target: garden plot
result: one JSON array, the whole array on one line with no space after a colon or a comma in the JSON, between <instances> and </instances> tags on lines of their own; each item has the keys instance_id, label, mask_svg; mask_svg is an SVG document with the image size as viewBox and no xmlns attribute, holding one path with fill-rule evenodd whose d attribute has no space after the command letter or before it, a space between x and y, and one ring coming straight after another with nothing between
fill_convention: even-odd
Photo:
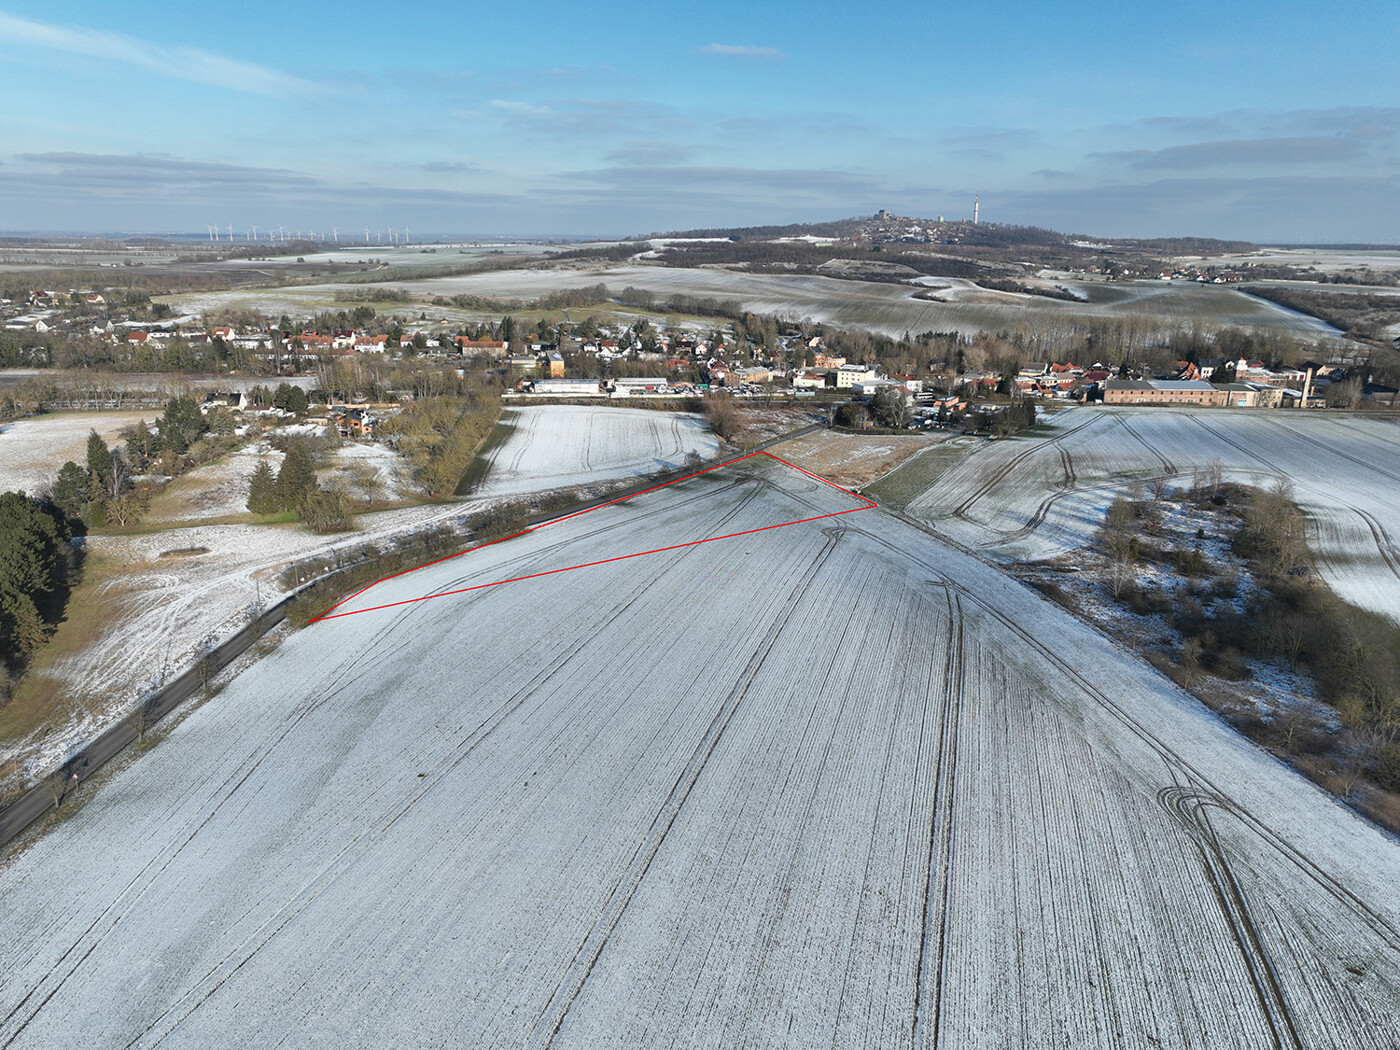
<instances>
[{"instance_id":1,"label":"garden plot","mask_svg":"<svg viewBox=\"0 0 1400 1050\"><path fill-rule=\"evenodd\" d=\"M960 543L1001 561L1035 561L1059 557L1093 543L1107 506L1133 484L1164 476L1179 486L1190 486L1197 472L1218 460L1226 479L1264 486L1286 481L1309 518L1309 541L1322 575L1339 596L1364 608L1400 619L1400 467L1396 466L1400 429L1394 422L1363 417L1260 411L1156 408L1141 410L1088 407L1051 416L1044 434L976 444L907 505L905 512Z\"/></svg>"},{"instance_id":2,"label":"garden plot","mask_svg":"<svg viewBox=\"0 0 1400 1050\"><path fill-rule=\"evenodd\" d=\"M142 419L152 421L152 412L112 412L57 414L26 419L0 425L0 491L26 491L32 495L53 483L63 462L71 460L85 467L87 438L95 429L109 446L121 444L120 431Z\"/></svg>"},{"instance_id":3,"label":"garden plot","mask_svg":"<svg viewBox=\"0 0 1400 1050\"><path fill-rule=\"evenodd\" d=\"M707 459L717 454L720 443L701 417L687 414L600 406L541 406L508 410L503 422L512 428L507 439L490 452L486 476L471 494L483 497L505 496L642 476L683 466L690 452Z\"/></svg>"},{"instance_id":4,"label":"garden plot","mask_svg":"<svg viewBox=\"0 0 1400 1050\"><path fill-rule=\"evenodd\" d=\"M1400 997L1400 847L1238 737L1155 673L1015 582L875 509L321 622L291 637L1 871L0 1041L7 1045L413 1045L493 1047L694 1047L1317 1046L1391 1048ZM358 599L361 608L848 508L851 498L770 460L759 469L726 468L385 583Z\"/></svg>"}]
</instances>

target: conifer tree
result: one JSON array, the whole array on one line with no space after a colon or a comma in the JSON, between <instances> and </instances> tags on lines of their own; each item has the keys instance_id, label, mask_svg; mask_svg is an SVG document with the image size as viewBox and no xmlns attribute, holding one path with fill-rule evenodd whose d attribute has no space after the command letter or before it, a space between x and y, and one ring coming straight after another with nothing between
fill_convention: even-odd
<instances>
[{"instance_id":1,"label":"conifer tree","mask_svg":"<svg viewBox=\"0 0 1400 1050\"><path fill-rule=\"evenodd\" d=\"M249 511L258 514L272 514L281 509L281 498L278 481L267 461L260 461L250 479L249 496L246 504Z\"/></svg>"},{"instance_id":2,"label":"conifer tree","mask_svg":"<svg viewBox=\"0 0 1400 1050\"><path fill-rule=\"evenodd\" d=\"M296 441L288 446L277 480L280 505L287 510L299 510L303 501L317 486L313 459L310 451L304 442Z\"/></svg>"}]
</instances>

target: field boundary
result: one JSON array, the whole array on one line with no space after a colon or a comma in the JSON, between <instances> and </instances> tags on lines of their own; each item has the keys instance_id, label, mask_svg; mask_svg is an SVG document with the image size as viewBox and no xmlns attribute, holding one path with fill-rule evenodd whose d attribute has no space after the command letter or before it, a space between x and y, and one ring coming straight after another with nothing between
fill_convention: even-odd
<instances>
[{"instance_id":1,"label":"field boundary","mask_svg":"<svg viewBox=\"0 0 1400 1050\"><path fill-rule=\"evenodd\" d=\"M585 508L544 521L483 545L459 552L418 567L384 577L347 596L308 622L312 623L412 604L439 597L461 594L574 570L608 564L652 554L662 553L828 518L879 507L877 503L853 491L764 450L758 450L640 490L631 491ZM336 612L346 603L385 582L539 530L553 524L569 520L590 512L762 455L861 501L862 505L828 513L718 536L706 537L648 550L635 552L589 562L416 597L355 610Z\"/></svg>"},{"instance_id":2,"label":"field boundary","mask_svg":"<svg viewBox=\"0 0 1400 1050\"><path fill-rule=\"evenodd\" d=\"M202 688L207 687L214 676L285 619L288 606L296 596L294 592L263 612L209 652L186 671L140 701L135 710L72 754L57 768L7 806L0 808L0 848L5 847L48 811L57 808L76 786L145 735L161 719Z\"/></svg>"}]
</instances>

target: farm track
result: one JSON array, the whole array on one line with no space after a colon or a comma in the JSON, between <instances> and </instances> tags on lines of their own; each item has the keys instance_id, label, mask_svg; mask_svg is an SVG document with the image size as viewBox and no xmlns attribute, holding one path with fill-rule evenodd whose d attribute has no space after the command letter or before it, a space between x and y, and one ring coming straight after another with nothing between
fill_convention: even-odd
<instances>
[{"instance_id":1,"label":"farm track","mask_svg":"<svg viewBox=\"0 0 1400 1050\"><path fill-rule=\"evenodd\" d=\"M1173 477L1179 473L1178 467L1152 444L1147 441L1129 424L1126 416L1119 416L1122 428L1151 456L1159 462L1165 477Z\"/></svg>"},{"instance_id":2,"label":"farm track","mask_svg":"<svg viewBox=\"0 0 1400 1050\"><path fill-rule=\"evenodd\" d=\"M955 517L966 518L968 510L1015 470L1024 461L1045 447L1039 443L1031 445L994 470L990 476L979 483L979 487L953 509L952 513ZM1049 439L1044 443L1059 448L1061 442L1098 422L1100 418L1091 416L1087 421Z\"/></svg>"},{"instance_id":3,"label":"farm track","mask_svg":"<svg viewBox=\"0 0 1400 1050\"><path fill-rule=\"evenodd\" d=\"M1303 1050L1304 1046L1292 1011L1281 987L1276 969L1245 895L1230 866L1226 852L1210 819L1208 807L1226 808L1218 797L1195 792L1188 788L1172 787L1162 789L1157 796L1160 804L1185 830L1197 847L1216 893L1220 906L1247 967L1262 1010L1273 1033L1275 1047Z\"/></svg>"},{"instance_id":4,"label":"farm track","mask_svg":"<svg viewBox=\"0 0 1400 1050\"><path fill-rule=\"evenodd\" d=\"M1365 523L1375 542L1379 553L1389 571L1400 581L1400 551L1390 537L1388 530L1369 512L1353 505L1348 505L1350 509Z\"/></svg>"},{"instance_id":5,"label":"farm track","mask_svg":"<svg viewBox=\"0 0 1400 1050\"><path fill-rule=\"evenodd\" d=\"M1191 414L1187 418L1211 435L1215 440L1232 448L1239 452L1248 459L1256 461L1262 464L1266 472L1278 476L1279 472L1263 455L1224 435L1219 428L1211 425L1198 414Z\"/></svg>"},{"instance_id":6,"label":"farm track","mask_svg":"<svg viewBox=\"0 0 1400 1050\"><path fill-rule=\"evenodd\" d=\"M1321 439L1297 429L1290 428L1274 420L1265 418L1265 423L1276 430L1286 433L1289 437L1296 438L1339 458L1382 476L1390 481L1400 483L1400 474L1386 469L1378 465L1372 460L1367 460L1343 451Z\"/></svg>"},{"instance_id":7,"label":"farm track","mask_svg":"<svg viewBox=\"0 0 1400 1050\"><path fill-rule=\"evenodd\" d=\"M954 910L951 889L952 883L955 806L958 783L957 761L959 712L965 688L964 627L961 604L956 593L950 587L946 591L950 621L950 633L939 722L938 758L935 768L935 800L933 822L929 838L928 873L915 993L913 1046L940 1046L950 924ZM925 1010L925 1002L931 1002L931 1009Z\"/></svg>"}]
</instances>

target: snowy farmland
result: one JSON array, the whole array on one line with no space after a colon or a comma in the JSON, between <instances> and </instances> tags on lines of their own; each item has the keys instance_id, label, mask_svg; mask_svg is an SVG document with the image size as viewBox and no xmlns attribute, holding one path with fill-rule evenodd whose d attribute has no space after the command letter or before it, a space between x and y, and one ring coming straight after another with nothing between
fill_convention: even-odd
<instances>
[{"instance_id":1,"label":"snowy farmland","mask_svg":"<svg viewBox=\"0 0 1400 1050\"><path fill-rule=\"evenodd\" d=\"M719 441L701 417L689 414L599 406L571 406L553 405L507 410L502 419L513 428L505 441L489 453L489 466L482 483L473 490L473 496L498 497L640 476L683 466L688 452L709 459L718 453Z\"/></svg>"},{"instance_id":2,"label":"snowy farmland","mask_svg":"<svg viewBox=\"0 0 1400 1050\"><path fill-rule=\"evenodd\" d=\"M1400 620L1400 426L1392 420L1330 414L1161 408L1134 410L1098 406L1065 411L1047 419L1048 434L993 442L970 442L971 451L951 463L922 454L895 471L891 483L923 491L909 502L905 512L960 543L1001 561L1031 561L1062 556L1093 542L1108 504L1134 482L1164 476L1188 488L1196 471L1220 460L1226 479L1267 486L1286 479L1309 520L1310 544L1322 575L1339 596L1368 609Z\"/></svg>"},{"instance_id":3,"label":"snowy farmland","mask_svg":"<svg viewBox=\"0 0 1400 1050\"><path fill-rule=\"evenodd\" d=\"M1400 846L1233 733L1140 662L1010 579L876 509L323 621L294 636L188 718L54 830L0 868L0 1044L196 1047L235 1045L625 1047L1392 1047L1400 998ZM848 509L852 498L776 463L748 461L378 585L344 608L362 609Z\"/></svg>"},{"instance_id":4,"label":"snowy farmland","mask_svg":"<svg viewBox=\"0 0 1400 1050\"><path fill-rule=\"evenodd\" d=\"M915 298L920 289L906 284L869 282L811 275L758 274L726 269L600 264L565 268L497 270L459 276L389 280L390 286L427 298L463 295L510 299L536 299L561 290L605 284L616 293L629 286L665 298L685 294L737 303L744 311L798 318L900 338L905 332L958 330L969 334L1031 323L1044 329L1137 318L1148 330L1200 325L1241 325L1283 331L1308 340L1334 337L1339 333L1325 324L1234 290L1185 282L1136 281L1110 284L1065 282L1090 301L1072 303L1041 297L993 292L947 278L934 279L951 290L950 302ZM199 313L235 308L309 315L341 301L348 287L339 283L276 288L180 293L167 298L179 311Z\"/></svg>"}]
</instances>

